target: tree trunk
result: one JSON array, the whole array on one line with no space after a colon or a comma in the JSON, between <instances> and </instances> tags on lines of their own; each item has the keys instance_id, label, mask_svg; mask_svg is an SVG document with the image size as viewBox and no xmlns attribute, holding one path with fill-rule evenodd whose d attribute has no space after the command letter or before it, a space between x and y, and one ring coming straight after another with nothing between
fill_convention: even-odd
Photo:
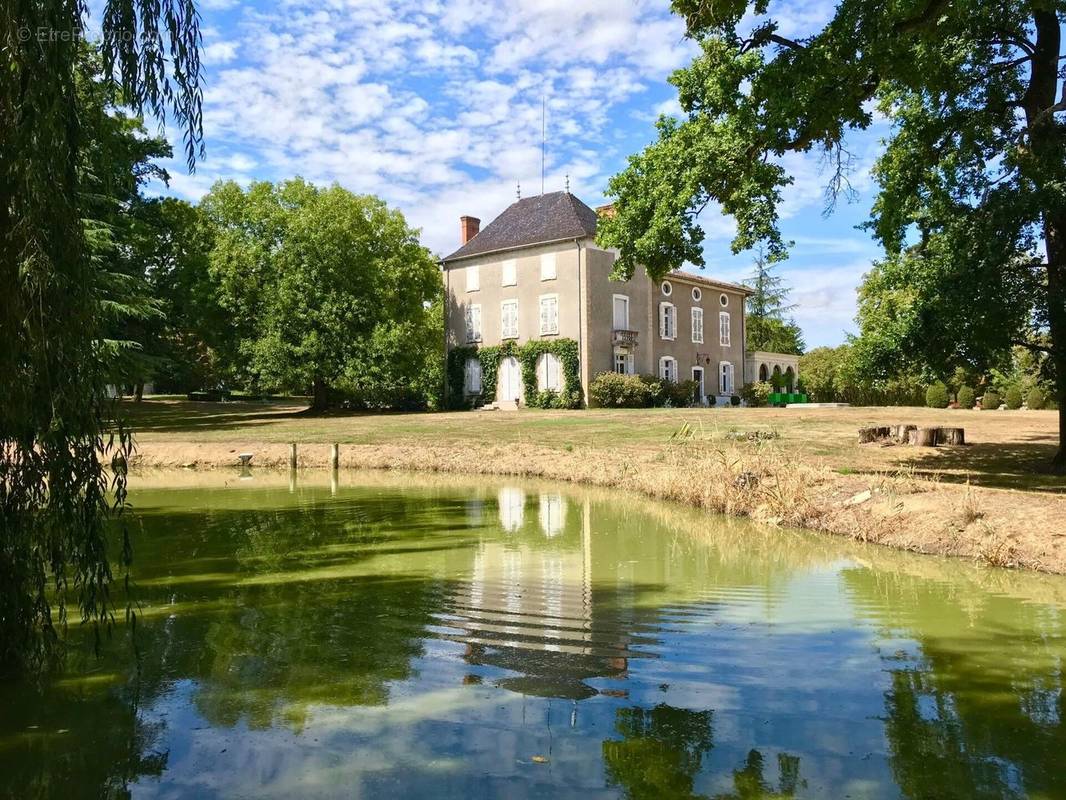
<instances>
[{"instance_id":1,"label":"tree trunk","mask_svg":"<svg viewBox=\"0 0 1066 800\"><path fill-rule=\"evenodd\" d=\"M1055 10L1041 8L1033 12L1036 34L1030 80L1022 101L1037 169L1044 174L1032 176L1041 188L1047 190L1047 183L1057 179L1043 167L1060 166L1066 156L1066 140L1051 110L1056 103L1059 78L1058 74L1062 31ZM1066 213L1048 211L1042 216L1047 260L1047 317L1050 335L1051 359L1054 367L1055 395L1059 410L1059 448L1052 462L1053 471L1066 475L1066 452L1063 447L1066 430Z\"/></svg>"},{"instance_id":2,"label":"tree trunk","mask_svg":"<svg viewBox=\"0 0 1066 800\"><path fill-rule=\"evenodd\" d=\"M139 382L135 385L134 394L134 401L138 403L142 401L143 397L144 387L144 382Z\"/></svg>"},{"instance_id":3,"label":"tree trunk","mask_svg":"<svg viewBox=\"0 0 1066 800\"><path fill-rule=\"evenodd\" d=\"M328 385L324 379L315 377L313 384L313 397L311 410L315 412L325 412L328 408L328 399L329 389Z\"/></svg>"}]
</instances>

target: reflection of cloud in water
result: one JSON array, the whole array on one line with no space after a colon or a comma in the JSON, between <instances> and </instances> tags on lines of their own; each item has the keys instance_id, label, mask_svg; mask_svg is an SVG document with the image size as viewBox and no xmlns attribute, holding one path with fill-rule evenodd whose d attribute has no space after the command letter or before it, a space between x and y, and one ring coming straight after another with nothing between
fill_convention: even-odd
<instances>
[{"instance_id":1,"label":"reflection of cloud in water","mask_svg":"<svg viewBox=\"0 0 1066 800\"><path fill-rule=\"evenodd\" d=\"M498 494L498 502L500 525L505 532L512 533L521 528L524 520L525 493L522 489L513 487L501 487Z\"/></svg>"}]
</instances>

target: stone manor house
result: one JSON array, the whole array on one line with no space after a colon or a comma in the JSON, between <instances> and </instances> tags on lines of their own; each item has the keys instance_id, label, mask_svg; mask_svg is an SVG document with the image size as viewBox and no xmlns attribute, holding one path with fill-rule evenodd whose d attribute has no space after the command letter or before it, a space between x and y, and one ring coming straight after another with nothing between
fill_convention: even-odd
<instances>
[{"instance_id":1,"label":"stone manor house","mask_svg":"<svg viewBox=\"0 0 1066 800\"><path fill-rule=\"evenodd\" d=\"M599 248L595 242L598 213L610 213L609 205L595 211L569 192L555 192L518 200L482 229L478 218L460 217L461 247L444 259L446 348L498 346L510 340L520 345L532 340L573 339L578 345L581 395L587 399L590 381L603 371L649 374L674 381L691 379L697 383L696 402L706 403L709 394L724 404L748 381L766 379L776 370L790 383L797 377L797 356L745 351L745 299L752 291L744 286L676 270L655 283L639 268L629 281L612 280L610 275L617 253ZM514 408L525 403L521 368L516 357L500 358L495 398L482 398L503 408ZM564 377L559 358L548 351L537 362L537 389L563 390ZM483 378L479 361L469 357L464 370L464 394L481 396Z\"/></svg>"}]
</instances>

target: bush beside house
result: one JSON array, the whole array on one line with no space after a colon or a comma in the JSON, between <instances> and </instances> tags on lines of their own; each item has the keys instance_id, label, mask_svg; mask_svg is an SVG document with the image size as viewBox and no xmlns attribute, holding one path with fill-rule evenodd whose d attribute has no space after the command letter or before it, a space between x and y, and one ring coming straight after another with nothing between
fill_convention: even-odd
<instances>
[{"instance_id":1,"label":"bush beside house","mask_svg":"<svg viewBox=\"0 0 1066 800\"><path fill-rule=\"evenodd\" d=\"M974 408L976 398L974 390L970 387L965 385L960 387L957 393L957 403L959 408L969 410Z\"/></svg>"},{"instance_id":2,"label":"bush beside house","mask_svg":"<svg viewBox=\"0 0 1066 800\"><path fill-rule=\"evenodd\" d=\"M981 410L994 410L998 409L1001 403L1001 398L994 390L987 390L981 400Z\"/></svg>"},{"instance_id":3,"label":"bush beside house","mask_svg":"<svg viewBox=\"0 0 1066 800\"><path fill-rule=\"evenodd\" d=\"M1011 386L1006 392L1004 400L1008 409L1013 410L1017 410L1021 408L1023 404L1023 396L1020 388L1016 386Z\"/></svg>"}]
</instances>

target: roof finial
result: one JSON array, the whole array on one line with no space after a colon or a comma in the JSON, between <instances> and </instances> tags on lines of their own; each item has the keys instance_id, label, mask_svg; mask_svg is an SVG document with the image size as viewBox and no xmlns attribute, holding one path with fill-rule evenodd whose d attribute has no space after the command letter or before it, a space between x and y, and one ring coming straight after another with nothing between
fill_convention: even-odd
<instances>
[{"instance_id":1,"label":"roof finial","mask_svg":"<svg viewBox=\"0 0 1066 800\"><path fill-rule=\"evenodd\" d=\"M565 191L568 195L570 192L570 185L569 174L567 173L565 177Z\"/></svg>"},{"instance_id":2,"label":"roof finial","mask_svg":"<svg viewBox=\"0 0 1066 800\"><path fill-rule=\"evenodd\" d=\"M521 201L521 190L520 181L516 181L516 189L517 199Z\"/></svg>"}]
</instances>

